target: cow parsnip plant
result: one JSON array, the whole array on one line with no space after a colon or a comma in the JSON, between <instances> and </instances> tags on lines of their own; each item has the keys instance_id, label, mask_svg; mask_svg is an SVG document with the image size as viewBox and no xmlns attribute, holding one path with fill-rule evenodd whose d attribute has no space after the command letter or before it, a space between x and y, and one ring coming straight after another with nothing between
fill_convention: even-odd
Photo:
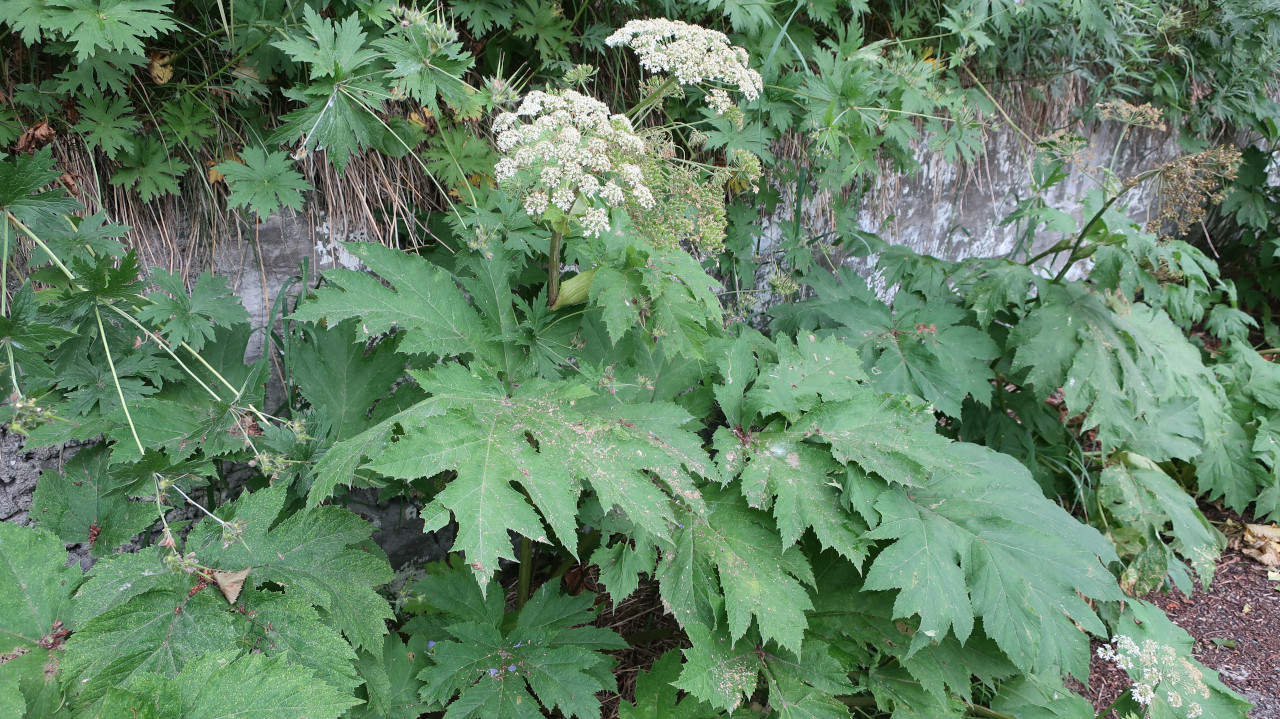
<instances>
[{"instance_id":1,"label":"cow parsnip plant","mask_svg":"<svg viewBox=\"0 0 1280 719\"><path fill-rule=\"evenodd\" d=\"M947 264L891 248L880 265L899 293L885 304L849 273L828 278L795 247L793 267L817 297L778 309L769 335L725 319L710 261L730 232L723 257L741 283L754 262L725 199L752 189L776 129L804 128L818 183L836 187L865 174L880 151L905 157L920 118L959 156L976 152L975 94L903 43L865 48L855 25L867 10L809 5L805 33L764 5L715 4L760 63L721 32L669 19L593 28L569 42L577 20L551 4L455 3L472 39L494 33L484 64L506 48L531 48L547 72L519 98L507 84L463 82L473 60L442 16L367 2L336 8L243 6L187 46L225 42L227 66L203 78L240 102L267 95L272 72L293 104L274 133L256 125L238 158L218 153L232 202L260 215L298 203L308 186L289 161L319 151L340 169L363 151L398 156L418 150L431 117L439 133L419 158L459 202L430 221L439 242L410 255L374 244L347 245L370 272L333 270L289 312L280 343L290 402L264 407L268 361L242 362L252 329L222 281L152 271L145 280L119 240L126 230L49 186L60 174L48 149L0 161L2 280L21 245L35 268L16 293L0 297L0 361L11 397L0 412L35 445L104 438L39 484L31 529L0 525L0 713L39 716L213 717L248 713L308 717L598 716L622 636L592 625L599 605L648 592L676 622L682 646L645 673L621 714L848 716L853 708L896 716L1092 717L1088 703L1063 688L1063 676L1087 677L1091 637L1138 636L1135 622L1195 671L1184 639L1123 593L1207 575L1220 540L1183 486L1274 512L1273 368L1243 342L1248 323L1203 253L1145 233L1115 211L1116 192L1091 199L1092 218L1075 227L1034 199L1018 209L1032 232L1067 232L1055 278L1010 259ZM99 98L143 64L159 87L165 70L200 77L186 65L143 56L144 42L179 30L166 3L38 4L0 0L0 20L42 51L83 61L55 89L26 88L23 112L84 89L82 133L119 166L114 181L153 198L177 189L197 149L215 141L214 114L184 96L165 97L153 121L165 136L140 138L131 96ZM455 555L401 588L363 518L339 506L351 486L418 501L428 529L455 528ZM948 7L945 49L958 64L1020 8ZM645 76L634 88L593 96L577 52L628 47ZM1243 717L1244 703L1203 670L1197 706ZM571 597L557 591L563 567L597 572L602 592ZM1208 361L1184 333L1200 323L1232 345L1226 358ZM1126 710L1164 717L1175 701L1151 685ZM87 543L98 561L87 575L65 564L65 543ZM233 491L223 476L229 462L249 463L259 474ZM414 123L391 115L387 101L418 103ZM1067 280L1066 269L1092 258L1087 279ZM1050 160L1040 169L1046 190L1060 174ZM926 22L917 10L893 15L895 24ZM170 136L193 155L166 150Z\"/></svg>"}]
</instances>

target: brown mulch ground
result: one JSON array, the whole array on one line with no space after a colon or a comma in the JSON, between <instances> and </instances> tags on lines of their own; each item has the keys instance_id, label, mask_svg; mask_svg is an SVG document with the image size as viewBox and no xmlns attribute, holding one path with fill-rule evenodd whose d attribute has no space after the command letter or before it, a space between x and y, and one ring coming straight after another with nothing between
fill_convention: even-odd
<instances>
[{"instance_id":1,"label":"brown mulch ground","mask_svg":"<svg viewBox=\"0 0 1280 719\"><path fill-rule=\"evenodd\" d=\"M1170 593L1150 595L1144 598L1159 605L1171 619L1195 639L1194 654L1202 664L1219 672L1221 680L1255 705L1249 715L1253 719L1280 719L1280 581L1268 579L1268 567L1230 547L1221 558L1210 589L1206 592L1196 590L1189 598L1176 589ZM1089 688L1081 691L1100 710L1108 705L1131 684L1123 671L1095 656L1091 669ZM1205 514L1212 520L1255 521L1205 507Z\"/></svg>"}]
</instances>

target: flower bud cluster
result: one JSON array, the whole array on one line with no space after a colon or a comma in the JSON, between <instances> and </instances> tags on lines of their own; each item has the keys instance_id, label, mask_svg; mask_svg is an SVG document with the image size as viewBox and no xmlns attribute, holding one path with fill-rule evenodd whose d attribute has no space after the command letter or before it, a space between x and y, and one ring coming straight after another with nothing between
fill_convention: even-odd
<instances>
[{"instance_id":1,"label":"flower bud cluster","mask_svg":"<svg viewBox=\"0 0 1280 719\"><path fill-rule=\"evenodd\" d=\"M554 94L538 91L528 93L516 111L500 114L493 124L498 150L506 155L495 165L495 179L500 183L510 183L523 173L526 181L523 205L529 215L540 218L552 208L567 216L577 217L585 234L596 236L609 228L609 208L619 207L630 199L646 209L654 205L653 193L645 184L641 165L648 148L624 116L610 113L608 107L599 101L571 90Z\"/></svg>"},{"instance_id":2,"label":"flower bud cluster","mask_svg":"<svg viewBox=\"0 0 1280 719\"><path fill-rule=\"evenodd\" d=\"M1168 705L1176 710L1185 707L1187 719L1195 719L1202 714L1203 708L1191 697L1208 698L1210 694L1201 670L1184 657L1178 655L1174 648L1148 639L1138 645L1131 637L1120 635L1113 638L1111 645L1103 645L1097 651L1098 657L1111 662L1128 673L1134 684L1131 690L1133 698L1141 705L1148 706L1155 700L1158 691L1163 691Z\"/></svg>"},{"instance_id":3,"label":"flower bud cluster","mask_svg":"<svg viewBox=\"0 0 1280 719\"><path fill-rule=\"evenodd\" d=\"M761 74L747 67L748 53L742 48L731 45L723 33L682 22L663 19L632 20L605 40L612 48L623 44L636 52L643 68L654 74L671 74L681 85L701 85L710 81L732 86L749 101L757 99L763 90ZM708 91L706 102L718 115L722 115L735 105L724 88L713 88Z\"/></svg>"}]
</instances>

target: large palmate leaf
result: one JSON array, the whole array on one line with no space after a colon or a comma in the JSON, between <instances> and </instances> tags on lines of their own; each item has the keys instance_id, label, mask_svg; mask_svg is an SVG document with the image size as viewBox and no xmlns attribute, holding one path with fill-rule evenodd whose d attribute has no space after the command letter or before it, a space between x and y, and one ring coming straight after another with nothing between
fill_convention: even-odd
<instances>
[{"instance_id":1,"label":"large palmate leaf","mask_svg":"<svg viewBox=\"0 0 1280 719\"><path fill-rule=\"evenodd\" d=\"M386 560L368 550L372 528L365 520L345 509L330 506L295 512L276 523L289 492L289 486L282 484L247 494L218 510L224 521L235 522L233 538L217 523L207 519L194 528L188 538L187 550L195 552L204 566L227 571L251 570L245 588L271 583L285 587L288 595L298 597L317 607L327 623L342 630L356 647L380 649L387 629L384 621L393 617L390 606L374 589L393 578Z\"/></svg>"},{"instance_id":2,"label":"large palmate leaf","mask_svg":"<svg viewBox=\"0 0 1280 719\"><path fill-rule=\"evenodd\" d=\"M810 566L797 547L782 547L768 515L747 508L741 495L709 487L704 490L710 513L683 512L672 536L676 547L665 551L656 573L664 606L688 629L699 623L713 626L721 603L727 619L731 641L741 639L755 620L761 636L793 651L799 651L806 622L804 611L812 606L804 585L814 583Z\"/></svg>"},{"instance_id":3,"label":"large palmate leaf","mask_svg":"<svg viewBox=\"0 0 1280 719\"><path fill-rule=\"evenodd\" d=\"M867 527L860 517L846 509L842 501L840 488L845 474L845 467L833 459L827 447L806 442L803 434L792 431L766 431L740 436L721 428L714 436L718 462L725 477L739 476L742 492L752 507L772 511L781 535L781 548L796 544L807 527L811 528L822 544L835 550L858 565L865 559L870 544L861 538Z\"/></svg>"},{"instance_id":4,"label":"large palmate leaf","mask_svg":"<svg viewBox=\"0 0 1280 719\"><path fill-rule=\"evenodd\" d=\"M332 286L318 291L316 301L303 304L293 315L294 319L317 321L323 318L332 323L349 318L360 318L354 339L363 342L372 336L397 329L406 333L398 348L403 352L451 356L480 350L483 328L480 317L469 305L452 277L442 269L422 259L372 243L346 243L344 247L391 284L389 288L367 273L337 269L326 272L325 277Z\"/></svg>"},{"instance_id":5,"label":"large palmate leaf","mask_svg":"<svg viewBox=\"0 0 1280 719\"><path fill-rule=\"evenodd\" d=\"M170 16L171 0L49 0L50 7L56 9L52 15L53 21L69 40L74 42L77 62L84 62L100 49L111 51L124 51L137 55L144 54L144 38L154 38L177 27Z\"/></svg>"},{"instance_id":6,"label":"large palmate leaf","mask_svg":"<svg viewBox=\"0 0 1280 719\"><path fill-rule=\"evenodd\" d=\"M399 91L419 101L439 116L440 109L436 99L438 93L451 108L458 109L465 107L474 91L461 78L473 65L473 58L464 54L462 43L457 42L457 34L449 26L424 20L395 30L375 43L384 53L386 60L391 63L390 76L396 80Z\"/></svg>"},{"instance_id":7,"label":"large palmate leaf","mask_svg":"<svg viewBox=\"0 0 1280 719\"><path fill-rule=\"evenodd\" d=\"M185 575L168 573L157 589L141 594L99 615L85 624L68 640L66 657L62 665L67 687L77 695L79 705L94 702L116 686L126 685L141 674L154 673L173 676L189 662L211 653L236 648L237 634L226 601L210 590L187 596L193 580Z\"/></svg>"},{"instance_id":8,"label":"large palmate leaf","mask_svg":"<svg viewBox=\"0 0 1280 719\"><path fill-rule=\"evenodd\" d=\"M818 295L815 299L775 310L775 329L798 330L823 328L859 350L872 385L882 391L914 394L932 402L939 411L959 418L962 401L968 396L985 404L991 400L993 373L988 363L999 355L999 348L987 333L967 324L969 312L956 305L904 291L897 294L891 307L869 292L864 280L851 272L841 272L838 282L822 275L812 278Z\"/></svg>"},{"instance_id":9,"label":"large palmate leaf","mask_svg":"<svg viewBox=\"0 0 1280 719\"><path fill-rule=\"evenodd\" d=\"M644 413L625 407L611 414L593 412L574 406L589 397L590 391L576 383L533 380L509 394L498 381L447 363L427 373L411 373L433 398L406 413L413 418L398 441L386 448L374 448L363 435L335 446L330 453L358 448L377 457L368 466L381 474L408 479L432 476L449 470L458 474L422 513L428 531L441 528L454 516L459 525L455 547L465 552L480 584L487 584L501 558L513 559L508 530L539 541L548 541L548 530L573 553L577 544L577 498L587 483L605 508L618 508L624 517L652 537L665 537L676 520L672 494L691 506L700 507L700 498L688 472L708 475L714 471L695 439L679 427L691 418L675 405L650 404ZM386 425L370 429L365 435L386 436Z\"/></svg>"},{"instance_id":10,"label":"large palmate leaf","mask_svg":"<svg viewBox=\"0 0 1280 719\"><path fill-rule=\"evenodd\" d=\"M1112 544L1045 498L1024 467L1014 459L979 446L957 443L947 450L944 463L922 487L887 489L874 503L882 521L867 537L896 540L878 555L867 573L866 588L876 590L899 589L894 608L895 616L919 615L921 624L911 644L914 649L943 638L949 629L962 641L970 637L976 617L982 617L984 629L1018 667L1027 672L1062 667L1078 677L1087 675L1087 637L1077 626L1099 635L1106 630L1084 599L1120 599L1122 594L1102 562L1117 559Z\"/></svg>"},{"instance_id":11,"label":"large palmate leaf","mask_svg":"<svg viewBox=\"0 0 1280 719\"><path fill-rule=\"evenodd\" d=\"M345 320L327 328L300 325L299 336L287 358L291 378L307 402L319 411L327 423L332 437L336 439L351 437L369 426L369 413L374 404L390 393L393 383L403 376L406 357L396 351L394 341L385 341L367 349L363 344L350 342L350 338L357 324L356 320Z\"/></svg>"},{"instance_id":12,"label":"large palmate leaf","mask_svg":"<svg viewBox=\"0 0 1280 719\"><path fill-rule=\"evenodd\" d=\"M1042 399L1061 387L1070 415L1085 414L1084 429L1097 428L1097 438L1106 451L1127 447L1160 462L1172 458L1189 459L1199 453L1206 435L1226 421L1226 400L1221 386L1201 361L1199 349L1190 344L1165 313L1141 303L1108 302L1105 297L1082 285L1049 285L1037 306L1016 326L1009 343L1017 347L1012 364L1014 371L1026 370L1025 377Z\"/></svg>"},{"instance_id":13,"label":"large palmate leaf","mask_svg":"<svg viewBox=\"0 0 1280 719\"><path fill-rule=\"evenodd\" d=\"M52 380L57 376L47 362L46 352L71 336L71 333L48 322L42 322L40 313L31 284L27 281L13 297L9 317L0 316L0 370L11 383L15 373L21 379L47 381ZM9 387L9 393L18 392L21 387Z\"/></svg>"}]
</instances>

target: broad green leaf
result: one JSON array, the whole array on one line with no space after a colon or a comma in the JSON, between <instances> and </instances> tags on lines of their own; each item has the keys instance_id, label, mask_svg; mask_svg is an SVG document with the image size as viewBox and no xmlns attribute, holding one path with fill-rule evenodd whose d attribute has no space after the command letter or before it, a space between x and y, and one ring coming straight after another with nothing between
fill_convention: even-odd
<instances>
[{"instance_id":1,"label":"broad green leaf","mask_svg":"<svg viewBox=\"0 0 1280 719\"><path fill-rule=\"evenodd\" d=\"M111 51L123 51L139 55L145 54L144 38L153 38L178 28L171 16L172 6L170 0L48 0L49 7L58 9L54 15L57 26L75 46L74 51L78 62L84 62L100 49Z\"/></svg>"},{"instance_id":2,"label":"broad green leaf","mask_svg":"<svg viewBox=\"0 0 1280 719\"><path fill-rule=\"evenodd\" d=\"M174 583L174 574L165 567L159 546L153 546L134 553L114 554L95 563L74 597L73 610L76 625L83 625L113 608L123 606L133 597L155 590L161 590L178 586L180 590L186 587Z\"/></svg>"},{"instance_id":3,"label":"broad green leaf","mask_svg":"<svg viewBox=\"0 0 1280 719\"><path fill-rule=\"evenodd\" d=\"M251 653L232 660L234 653L218 652L193 660L177 675L167 679L151 676L142 686L150 696L150 704L163 710L175 699L179 704L173 719L219 719L257 715L306 719L335 719L360 702L350 695L316 680L309 670L290 663L283 658Z\"/></svg>"},{"instance_id":4,"label":"broad green leaf","mask_svg":"<svg viewBox=\"0 0 1280 719\"><path fill-rule=\"evenodd\" d=\"M678 679L682 670L681 652L671 650L662 655L649 669L638 673L635 686L635 705L622 700L619 705L619 719L712 719L720 714L706 703L692 696L681 698L680 691L674 684Z\"/></svg>"},{"instance_id":5,"label":"broad green leaf","mask_svg":"<svg viewBox=\"0 0 1280 719\"><path fill-rule=\"evenodd\" d=\"M87 145L101 149L108 158L115 159L121 151L132 152L134 148L134 138L141 126L140 122L133 117L133 109L127 98L118 97L110 99L104 94L94 94L87 96L80 104L81 119L73 128L82 135Z\"/></svg>"},{"instance_id":6,"label":"broad green leaf","mask_svg":"<svg viewBox=\"0 0 1280 719\"><path fill-rule=\"evenodd\" d=\"M28 380L50 381L57 377L47 361L47 352L71 336L71 333L48 322L42 322L39 310L31 284L27 281L13 297L8 318L0 315L0 370L9 381L6 386L12 383L12 372L16 372L20 378ZM19 387L10 387L10 393L17 392ZM15 366L11 373L10 360Z\"/></svg>"},{"instance_id":7,"label":"broad green leaf","mask_svg":"<svg viewBox=\"0 0 1280 719\"><path fill-rule=\"evenodd\" d=\"M154 268L150 278L163 292L152 292L146 297L151 303L139 309L137 315L139 319L159 327L164 338L174 345L188 344L196 352L201 351L207 342L214 338L214 326L230 327L248 319L247 311L228 286L225 277L212 275L207 269L200 274L189 295L182 276L159 268Z\"/></svg>"},{"instance_id":8,"label":"broad green leaf","mask_svg":"<svg viewBox=\"0 0 1280 719\"><path fill-rule=\"evenodd\" d=\"M60 539L48 531L0 522L0 640L1 654L8 654L13 651L34 649L42 639L61 628L72 630L77 628L72 616L71 596L82 578L78 566L66 567L67 554Z\"/></svg>"},{"instance_id":9,"label":"broad green leaf","mask_svg":"<svg viewBox=\"0 0 1280 719\"><path fill-rule=\"evenodd\" d=\"M420 258L373 243L346 243L347 249L393 286L387 287L366 273L347 270L330 270L324 274L332 286L318 290L316 301L303 304L293 315L293 319L316 321L326 319L331 323L350 318L360 318L354 339L362 342L394 328L406 333L398 348L401 352L432 354L447 357L477 351L482 345L483 327L479 316L468 304L452 277L442 269Z\"/></svg>"},{"instance_id":10,"label":"broad green leaf","mask_svg":"<svg viewBox=\"0 0 1280 719\"><path fill-rule=\"evenodd\" d=\"M759 664L754 646L747 642L736 643L720 632L715 632L700 623L688 627L686 631L692 647L684 650L685 663L675 686L689 693L691 698L707 703L716 708L732 712L740 705L744 697L751 697L758 683Z\"/></svg>"},{"instance_id":11,"label":"broad green leaf","mask_svg":"<svg viewBox=\"0 0 1280 719\"><path fill-rule=\"evenodd\" d=\"M81 705L100 699L112 686L121 686L148 672L173 676L188 663L211 653L237 648L237 634L224 599L214 591L204 591L188 596L189 577L171 574L165 588L144 593L99 615L82 626L68 641L66 657L62 664L66 686L76 694Z\"/></svg>"},{"instance_id":12,"label":"broad green leaf","mask_svg":"<svg viewBox=\"0 0 1280 719\"><path fill-rule=\"evenodd\" d=\"M781 547L785 548L797 543L806 528L812 528L822 545L834 549L858 566L867 556L869 544L861 538L867 528L862 518L846 509L841 500L841 484L834 480L845 476L844 467L833 459L826 447L805 442L803 434L787 431L766 431L744 435L745 440L722 428L717 431L714 438L718 461L725 476L738 476L743 494L752 508L772 510L781 536Z\"/></svg>"},{"instance_id":13,"label":"broad green leaf","mask_svg":"<svg viewBox=\"0 0 1280 719\"><path fill-rule=\"evenodd\" d=\"M400 26L374 44L383 51L385 59L391 64L390 76L396 80L398 91L419 101L438 115L441 113L435 97L439 94L450 107L457 109L468 105L468 96L475 91L460 78L473 66L473 59L463 53L463 43L457 42L457 32L441 21L424 17L406 27Z\"/></svg>"},{"instance_id":14,"label":"broad green leaf","mask_svg":"<svg viewBox=\"0 0 1280 719\"><path fill-rule=\"evenodd\" d=\"M301 193L311 191L311 187L293 167L287 154L283 152L267 152L259 147L247 147L240 154L241 162L227 161L214 166L214 170L224 175L230 192L227 199L228 207L245 207L256 213L260 220L285 207L295 210L302 209L304 199Z\"/></svg>"},{"instance_id":15,"label":"broad green leaf","mask_svg":"<svg viewBox=\"0 0 1280 719\"><path fill-rule=\"evenodd\" d=\"M349 341L357 323L354 319L337 323L327 328L312 325L300 327L299 336L287 358L291 378L307 401L318 410L330 427L333 439L344 439L356 435L369 425L368 414L376 402L390 393L393 383L404 375L405 356L396 352L394 341L380 342L371 348Z\"/></svg>"},{"instance_id":16,"label":"broad green leaf","mask_svg":"<svg viewBox=\"0 0 1280 719\"><path fill-rule=\"evenodd\" d=\"M347 694L361 683L354 666L357 659L356 653L339 632L322 621L316 610L306 601L287 594L257 590L243 590L236 603L245 607L252 615L240 640L241 645L273 655L284 654L286 663L304 667L313 672L317 681Z\"/></svg>"},{"instance_id":17,"label":"broad green leaf","mask_svg":"<svg viewBox=\"0 0 1280 719\"><path fill-rule=\"evenodd\" d=\"M794 345L784 337L778 343L778 361L776 365L761 367L760 376L746 396L747 408L764 416L779 412L793 422L800 414L813 408L820 402L836 402L849 399L859 392L861 382L868 380L855 351L837 340L830 338L819 340L813 333L799 336Z\"/></svg>"},{"instance_id":18,"label":"broad green leaf","mask_svg":"<svg viewBox=\"0 0 1280 719\"><path fill-rule=\"evenodd\" d=\"M157 508L153 503L136 502L116 491L119 480L108 473L109 449L101 444L82 450L65 465L61 474L50 471L43 472L33 500L32 514L42 528L57 533L66 544L87 543L94 557L106 556L157 521Z\"/></svg>"},{"instance_id":19,"label":"broad green leaf","mask_svg":"<svg viewBox=\"0 0 1280 719\"><path fill-rule=\"evenodd\" d=\"M36 230L42 230L50 227L65 228L64 216L76 212L80 207L79 203L68 197L62 189L44 189L60 175L52 155L52 147L47 147L29 155L21 154L0 161L0 210L12 213L19 221Z\"/></svg>"},{"instance_id":20,"label":"broad green leaf","mask_svg":"<svg viewBox=\"0 0 1280 719\"><path fill-rule=\"evenodd\" d=\"M499 382L468 371L459 365L445 364L427 373L412 373L446 412L421 418L368 466L381 474L409 479L453 471L458 474L422 513L428 532L446 525L452 514L459 526L455 547L465 552L480 585L486 585L501 558L513 559L508 530L538 541L550 541L542 520L571 553L577 550L577 498L588 483L606 508L619 507L624 517L653 537L664 537L675 517L670 492L699 507L699 494L688 472L706 473L711 469L705 456L678 426L690 418L678 410L666 413L667 426L661 429L645 426L646 419L579 410L574 404L590 395L587 389L577 383L529 381L509 395ZM528 500L515 487L516 483L528 494ZM653 480L656 474L667 491Z\"/></svg>"},{"instance_id":21,"label":"broad green leaf","mask_svg":"<svg viewBox=\"0 0 1280 719\"><path fill-rule=\"evenodd\" d=\"M599 716L600 704L595 693L614 690L614 680L608 669L614 662L602 652L627 647L612 631L573 627L593 619L590 597L573 598L553 593L543 586L521 612L515 627L506 633L493 624L474 622L455 623L446 628L457 639L435 642L433 664L418 676L423 681L422 698L429 702L448 704L447 716L505 719L512 716L540 717L539 702L547 711L558 710L565 716L586 719Z\"/></svg>"},{"instance_id":22,"label":"broad green leaf","mask_svg":"<svg viewBox=\"0 0 1280 719\"><path fill-rule=\"evenodd\" d=\"M188 551L195 551L203 565L232 572L251 568L245 590L270 582L286 588L286 594L306 601L317 607L326 623L342 630L357 648L380 648L387 629L385 621L393 617L389 604L374 590L394 577L385 559L370 551L372 526L349 510L331 506L293 512L276 524L289 492L289 486L282 484L243 495L235 502L217 510L224 521L235 522L239 529L229 537L217 523L207 519L194 527L187 541Z\"/></svg>"},{"instance_id":23,"label":"broad green leaf","mask_svg":"<svg viewBox=\"0 0 1280 719\"><path fill-rule=\"evenodd\" d=\"M830 443L832 456L843 462L853 462L867 472L876 474L888 481L908 486L922 484L939 464L950 441L937 434L934 415L924 403L904 395L878 394L864 389L849 400L821 404L795 423L791 430L817 437Z\"/></svg>"},{"instance_id":24,"label":"broad green leaf","mask_svg":"<svg viewBox=\"0 0 1280 719\"><path fill-rule=\"evenodd\" d=\"M991 703L991 708L999 712L1028 719L1094 719L1094 707L1083 697L1066 689L1058 678L1026 676L1013 679L1002 684L999 691Z\"/></svg>"},{"instance_id":25,"label":"broad green leaf","mask_svg":"<svg viewBox=\"0 0 1280 719\"><path fill-rule=\"evenodd\" d=\"M662 599L667 610L688 630L714 616L717 603L723 602L731 642L741 639L755 620L761 636L793 651L799 651L806 622L804 612L813 606L804 586L813 584L813 572L797 547L783 549L767 515L749 509L739 495L709 487L703 490L710 514L682 513L673 533L674 550L665 550L657 574Z\"/></svg>"},{"instance_id":26,"label":"broad green leaf","mask_svg":"<svg viewBox=\"0 0 1280 719\"><path fill-rule=\"evenodd\" d=\"M418 696L423 683L416 678L428 665L428 638L415 635L406 643L394 632L385 637L382 651L375 655L362 650L355 665L356 670L364 680L368 699L364 706L354 708L351 715L356 719L417 719L430 708Z\"/></svg>"},{"instance_id":27,"label":"broad green leaf","mask_svg":"<svg viewBox=\"0 0 1280 719\"><path fill-rule=\"evenodd\" d=\"M900 618L919 614L921 625L911 644L913 650L942 639L949 629L963 642L972 632L975 617L982 617L984 629L1022 671L1039 671L1058 666L1078 677L1087 675L1087 637L1078 627L1099 635L1106 630L1084 599L1117 600L1123 596L1103 563L1117 559L1110 543L1045 498L1024 467L1014 459L975 445L956 443L947 450L943 464L923 487L895 487L881 494L875 505L882 521L867 537L897 540L879 553L867 574L865 588L875 590L899 589L893 613Z\"/></svg>"},{"instance_id":28,"label":"broad green leaf","mask_svg":"<svg viewBox=\"0 0 1280 719\"><path fill-rule=\"evenodd\" d=\"M120 168L110 179L110 185L135 189L143 202L151 202L163 196L180 194L179 179L191 168L188 164L174 158L169 149L162 141L146 136L137 141L133 150L121 153L119 157Z\"/></svg>"}]
</instances>

